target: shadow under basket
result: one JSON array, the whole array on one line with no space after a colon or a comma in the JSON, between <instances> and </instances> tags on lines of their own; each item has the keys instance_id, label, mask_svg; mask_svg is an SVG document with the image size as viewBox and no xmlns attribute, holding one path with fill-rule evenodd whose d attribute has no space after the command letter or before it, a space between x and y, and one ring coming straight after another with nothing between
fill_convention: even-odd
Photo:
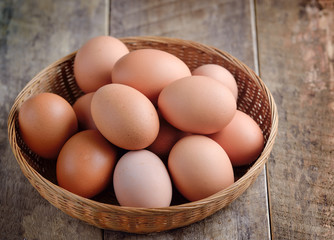
<instances>
[{"instance_id":1,"label":"shadow under basket","mask_svg":"<svg viewBox=\"0 0 334 240\"><path fill-rule=\"evenodd\" d=\"M233 74L237 82L238 88L238 109L250 115L258 124L263 132L265 143L264 149L256 161L248 166L240 168L234 168L236 180L230 187L202 200L192 202L188 202L181 198L173 197L172 206L163 208L145 208L123 207L119 206L111 187L100 195L92 199L83 198L59 187L56 182L56 162L43 159L32 152L25 144L20 135L18 121L18 112L22 103L32 96L44 92L52 92L64 97L71 105L84 93L78 88L73 75L73 65L75 52L55 62L43 70L30 81L18 95L11 109L8 120L8 133L12 150L23 173L38 192L47 200L56 207L71 216L82 220L99 228L136 233L143 233L158 232L185 226L201 220L221 209L237 198L253 183L264 167L272 149L277 132L278 124L278 115L274 100L270 92L262 81L251 69L234 57L223 51L196 42L164 37L149 37L132 37L119 39L127 45L130 51L135 49L150 48L159 49L173 54L181 59L187 64L191 71L201 65L211 63L223 66Z\"/></svg>"}]
</instances>

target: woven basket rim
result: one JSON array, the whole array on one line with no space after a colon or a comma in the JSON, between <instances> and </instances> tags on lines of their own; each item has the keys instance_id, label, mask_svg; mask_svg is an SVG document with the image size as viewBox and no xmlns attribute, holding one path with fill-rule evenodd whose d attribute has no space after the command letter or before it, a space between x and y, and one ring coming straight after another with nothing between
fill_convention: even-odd
<instances>
[{"instance_id":1,"label":"woven basket rim","mask_svg":"<svg viewBox=\"0 0 334 240\"><path fill-rule=\"evenodd\" d=\"M14 130L9 128L13 122L19 104L17 101L24 92L32 85L36 84L39 77L46 71L73 57L77 51L75 51L49 65L42 70L31 80L27 84L20 92L14 101L14 103L10 111L8 119L8 134L10 139L10 143L16 159L22 169L26 169L31 175L29 177L25 174L29 181L31 176L40 180L49 188L53 189L57 192L70 197L78 202L82 202L93 207L98 206L100 211L110 212L139 213L145 215L155 213L167 213L183 211L189 209L193 209L211 202L216 201L227 196L236 189L253 174L263 168L266 163L274 144L278 129L278 113L274 98L265 84L250 68L228 53L213 47L189 40L184 40L176 38L151 36L139 36L135 37L130 37L118 38L122 41L149 41L179 43L181 41L188 46L192 46L200 49L218 54L222 57L232 62L237 63L237 66L254 80L262 90L269 103L271 112L271 129L267 141L261 154L258 158L242 177L237 180L229 187L201 200L189 202L177 205L172 205L168 207L156 208L147 208L129 207L100 202L91 199L85 198L70 192L53 183L49 180L45 178L29 164L25 161L24 156L18 155L17 147L11 140L16 137Z\"/></svg>"}]
</instances>

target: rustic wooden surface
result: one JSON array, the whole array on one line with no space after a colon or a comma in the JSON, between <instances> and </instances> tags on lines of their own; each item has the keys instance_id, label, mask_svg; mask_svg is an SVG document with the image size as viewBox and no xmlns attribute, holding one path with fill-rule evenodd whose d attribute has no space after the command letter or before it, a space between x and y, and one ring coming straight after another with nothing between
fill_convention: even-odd
<instances>
[{"instance_id":1,"label":"rustic wooden surface","mask_svg":"<svg viewBox=\"0 0 334 240\"><path fill-rule=\"evenodd\" d=\"M282 1L222 0L202 1L188 0L182 1L154 0L118 0L93 1L83 0L68 1L34 0L1 0L0 5L0 192L0 239L190 239L334 239L334 197L333 193L334 175L334 120L334 1L330 0L286 0ZM85 41L93 36L107 34L117 37L145 35L167 36L193 40L214 46L230 53L257 71L274 95L279 112L279 133L267 166L255 182L242 196L225 208L202 221L183 228L160 233L140 235L101 230L66 215L44 200L23 176L9 146L7 135L7 119L10 108L16 96L29 80L43 68L58 59L78 49Z\"/></svg>"},{"instance_id":2,"label":"rustic wooden surface","mask_svg":"<svg viewBox=\"0 0 334 240\"><path fill-rule=\"evenodd\" d=\"M273 94L277 104L280 118L279 135L268 166L269 174L269 190L270 196L272 231L275 239L334 239L334 1L270 1L265 0L256 2L259 48L259 57L261 76L267 83Z\"/></svg>"},{"instance_id":3,"label":"rustic wooden surface","mask_svg":"<svg viewBox=\"0 0 334 240\"><path fill-rule=\"evenodd\" d=\"M11 151L7 136L7 120L9 111L16 96L28 81L43 68L78 48L87 39L92 36L105 33L106 29L104 25L107 18L105 8L107 7L103 1L92 1L89 5L87 1L76 1L31 0L27 1L0 1L1 42L0 51L0 67L1 71L0 100L0 187L0 239L102 239L103 231L94 227L90 226L68 216L54 207L41 197L23 175Z\"/></svg>"}]
</instances>

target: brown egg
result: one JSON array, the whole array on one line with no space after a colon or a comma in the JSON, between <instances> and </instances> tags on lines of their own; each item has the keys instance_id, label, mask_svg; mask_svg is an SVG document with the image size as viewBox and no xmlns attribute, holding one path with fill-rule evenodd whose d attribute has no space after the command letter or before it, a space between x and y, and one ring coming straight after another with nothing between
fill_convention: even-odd
<instances>
[{"instance_id":1,"label":"brown egg","mask_svg":"<svg viewBox=\"0 0 334 240\"><path fill-rule=\"evenodd\" d=\"M81 130L96 129L97 129L95 124L91 115L91 101L94 94L94 92L92 92L79 97L73 105L73 110L75 111L78 121L79 127Z\"/></svg>"},{"instance_id":2,"label":"brown egg","mask_svg":"<svg viewBox=\"0 0 334 240\"><path fill-rule=\"evenodd\" d=\"M231 121L236 111L236 102L230 90L218 81L206 76L191 76L174 81L163 89L159 96L158 105L162 115L171 125L185 132L204 134L209 134L219 131Z\"/></svg>"},{"instance_id":3,"label":"brown egg","mask_svg":"<svg viewBox=\"0 0 334 240\"><path fill-rule=\"evenodd\" d=\"M91 111L93 119L99 131L112 143L119 147L129 150L136 150L145 148L151 144L157 137L159 130L159 120L157 112L155 108L149 99L139 91L127 85L113 83L104 86L97 90L93 97L91 105Z\"/></svg>"},{"instance_id":4,"label":"brown egg","mask_svg":"<svg viewBox=\"0 0 334 240\"><path fill-rule=\"evenodd\" d=\"M113 68L116 61L129 52L129 51L125 44L118 39L110 36L99 36L91 39L84 44L77 52L74 61L74 74L76 81L78 85L83 91L87 93L96 91L100 87L106 84L111 83L111 72Z\"/></svg>"},{"instance_id":5,"label":"brown egg","mask_svg":"<svg viewBox=\"0 0 334 240\"><path fill-rule=\"evenodd\" d=\"M120 59L115 65L112 71L112 83L118 83L125 84L135 88L141 92L146 96L156 105L159 93L166 86L177 79L192 75L187 65L182 60L171 54L161 50L155 49L139 49L131 52Z\"/></svg>"},{"instance_id":6,"label":"brown egg","mask_svg":"<svg viewBox=\"0 0 334 240\"><path fill-rule=\"evenodd\" d=\"M214 134L208 136L214 140L222 146L228 155L231 161L233 166L240 166L249 164L256 160L262 151L264 147L264 138L261 130L257 123L248 115L238 110L237 111L232 120L227 126L220 131Z\"/></svg>"},{"instance_id":7,"label":"brown egg","mask_svg":"<svg viewBox=\"0 0 334 240\"><path fill-rule=\"evenodd\" d=\"M160 121L160 127L158 135L154 142L150 145L147 149L151 151L161 158L163 161L167 161L168 156L170 151L176 142L183 137L189 135L189 133L184 132L176 128L171 125L164 119L161 116L159 117Z\"/></svg>"},{"instance_id":8,"label":"brown egg","mask_svg":"<svg viewBox=\"0 0 334 240\"><path fill-rule=\"evenodd\" d=\"M213 194L230 186L234 181L234 175L231 163L223 148L213 140L203 135L192 135L183 138L175 144L170 153L168 160L168 168L173 182L180 193L186 198L191 201L199 200L208 197Z\"/></svg>"},{"instance_id":9,"label":"brown egg","mask_svg":"<svg viewBox=\"0 0 334 240\"><path fill-rule=\"evenodd\" d=\"M117 154L117 148L110 143L96 130L85 130L74 135L66 142L61 151L57 160L56 173L59 186L71 192L84 197L90 198L102 192L109 184L112 178L112 173L116 162Z\"/></svg>"},{"instance_id":10,"label":"brown egg","mask_svg":"<svg viewBox=\"0 0 334 240\"><path fill-rule=\"evenodd\" d=\"M172 197L172 184L167 170L161 159L153 153L147 150L139 150L135 151L129 151L120 158L116 165L113 178L114 189L117 200L122 206L151 208L162 207L167 207L170 205Z\"/></svg>"},{"instance_id":11,"label":"brown egg","mask_svg":"<svg viewBox=\"0 0 334 240\"><path fill-rule=\"evenodd\" d=\"M21 136L29 148L34 152L44 158L51 159L56 159L63 145L73 134L77 132L78 127L76 115L72 107L65 99L58 95L51 93L40 93L40 94L33 96L23 103L19 111L18 117Z\"/></svg>"},{"instance_id":12,"label":"brown egg","mask_svg":"<svg viewBox=\"0 0 334 240\"><path fill-rule=\"evenodd\" d=\"M230 89L233 94L233 95L237 101L238 95L238 89L236 81L233 75L225 68L219 65L215 64L206 64L201 66L200 66L194 70L193 69L192 75L198 75L207 76L217 80L221 82L227 87Z\"/></svg>"}]
</instances>

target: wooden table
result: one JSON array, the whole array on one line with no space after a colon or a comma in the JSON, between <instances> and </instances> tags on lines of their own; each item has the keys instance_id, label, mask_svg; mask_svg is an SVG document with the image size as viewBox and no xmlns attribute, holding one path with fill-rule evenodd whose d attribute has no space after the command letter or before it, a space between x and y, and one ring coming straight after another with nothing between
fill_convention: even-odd
<instances>
[{"instance_id":1,"label":"wooden table","mask_svg":"<svg viewBox=\"0 0 334 240\"><path fill-rule=\"evenodd\" d=\"M334 239L334 100L334 0L285 0L281 1L267 0L213 0L201 1L141 0L137 1L125 0L95 1L83 0L24 0L1 0L0 5L0 73L0 239L175 239ZM102 230L68 216L43 199L23 175L10 149L7 134L7 116L16 96L31 78L42 69L58 59L78 49L86 41L96 35L111 35L117 37L147 35L167 36L193 40L217 47L232 54L257 72L271 91L276 101L279 114L279 131L274 148L265 169L254 183L242 196L225 208L204 220L186 227L161 233L138 235Z\"/></svg>"}]
</instances>

